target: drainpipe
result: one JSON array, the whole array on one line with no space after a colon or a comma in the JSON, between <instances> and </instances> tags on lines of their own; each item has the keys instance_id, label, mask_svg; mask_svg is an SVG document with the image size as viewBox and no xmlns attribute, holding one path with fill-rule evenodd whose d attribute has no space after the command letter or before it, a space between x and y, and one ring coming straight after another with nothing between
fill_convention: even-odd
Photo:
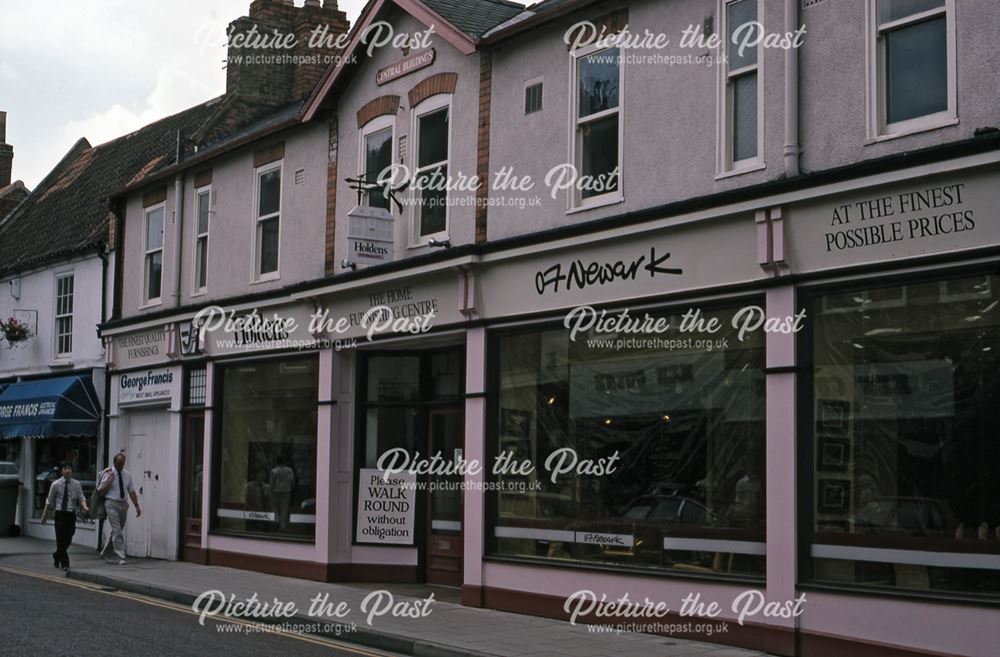
<instances>
[{"instance_id":1,"label":"drainpipe","mask_svg":"<svg viewBox=\"0 0 1000 657\"><path fill-rule=\"evenodd\" d=\"M800 174L799 114L799 57L798 48L790 48L784 51L784 120L785 126L784 147L783 151L786 177L791 178ZM786 33L794 33L799 27L799 8L800 0L784 0L784 25Z\"/></svg>"},{"instance_id":2,"label":"drainpipe","mask_svg":"<svg viewBox=\"0 0 1000 657\"><path fill-rule=\"evenodd\" d=\"M184 199L184 173L180 172L175 179L174 204L174 243L173 254L174 282L171 294L173 307L181 306L181 250L183 237ZM177 131L177 141L176 162L180 163L184 156L184 140L182 130Z\"/></svg>"}]
</instances>

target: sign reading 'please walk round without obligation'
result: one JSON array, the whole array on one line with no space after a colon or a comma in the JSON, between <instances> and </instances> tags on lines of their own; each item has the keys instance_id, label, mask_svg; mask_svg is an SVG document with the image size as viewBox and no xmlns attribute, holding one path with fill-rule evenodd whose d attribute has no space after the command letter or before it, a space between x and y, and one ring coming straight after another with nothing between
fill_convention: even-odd
<instances>
[{"instance_id":1,"label":"sign reading 'please walk round without obligation'","mask_svg":"<svg viewBox=\"0 0 1000 657\"><path fill-rule=\"evenodd\" d=\"M386 477L384 471L377 469L360 469L357 521L357 542L369 543L413 545L414 541L415 494L416 475L408 473L393 473Z\"/></svg>"}]
</instances>

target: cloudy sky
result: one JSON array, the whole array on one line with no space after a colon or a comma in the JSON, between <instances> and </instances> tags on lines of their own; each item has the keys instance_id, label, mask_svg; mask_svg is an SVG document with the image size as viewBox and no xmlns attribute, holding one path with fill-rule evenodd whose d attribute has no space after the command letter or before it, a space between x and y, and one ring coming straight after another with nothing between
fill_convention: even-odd
<instances>
[{"instance_id":1,"label":"cloudy sky","mask_svg":"<svg viewBox=\"0 0 1000 657\"><path fill-rule=\"evenodd\" d=\"M13 177L33 188L81 136L96 145L225 92L224 56L227 24L247 12L251 0L171 0L165 3L152 0L0 0L0 110L8 113L7 142L14 145ZM352 24L365 4L364 0L339 0Z\"/></svg>"}]
</instances>

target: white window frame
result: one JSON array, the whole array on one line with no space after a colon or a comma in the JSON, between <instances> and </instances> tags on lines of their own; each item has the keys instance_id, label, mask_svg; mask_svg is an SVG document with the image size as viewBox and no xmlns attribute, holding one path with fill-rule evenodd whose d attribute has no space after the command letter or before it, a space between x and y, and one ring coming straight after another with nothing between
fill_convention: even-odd
<instances>
[{"instance_id":1,"label":"white window frame","mask_svg":"<svg viewBox=\"0 0 1000 657\"><path fill-rule=\"evenodd\" d=\"M194 207L192 215L194 219L193 226L194 241L192 250L193 258L191 296L193 297L207 294L208 280L207 270L210 247L211 217L214 213L213 208L213 186L209 184L195 189L194 198ZM208 194L208 213L207 230L203 233L199 232L199 213L200 199L203 194ZM200 262L198 250L201 239L205 240L205 286L199 286L199 266Z\"/></svg>"},{"instance_id":2,"label":"white window frame","mask_svg":"<svg viewBox=\"0 0 1000 657\"><path fill-rule=\"evenodd\" d=\"M722 42L719 51L720 59L725 57L725 63L718 64L717 111L717 154L716 179L719 179L765 169L766 165L764 156L765 136L763 79L764 81L764 49L760 43L757 47L757 60L754 64L730 71L728 61L731 45L729 35L728 6L742 0L720 0L718 5L719 19L719 33ZM733 150L735 134L733 126L735 120L734 105L734 79L756 71L757 79L757 153L754 157L741 160L733 160ZM763 0L757 0L757 22L764 26Z\"/></svg>"},{"instance_id":3,"label":"white window frame","mask_svg":"<svg viewBox=\"0 0 1000 657\"><path fill-rule=\"evenodd\" d=\"M421 136L419 132L420 118L443 109L448 111L448 158L445 162L449 179L453 171L453 131L454 115L452 103L453 99L452 94L437 94L424 100L412 109L411 133L414 137L412 147L410 148L411 178L416 181L423 169L418 168L420 143ZM414 190L412 196L412 206L409 224L409 249L425 246L432 240L448 240L450 233L450 220L451 210L449 202L451 192L446 192L445 215L445 230L425 236L420 236L421 207L419 201L419 192ZM431 169L442 166L440 162L424 168Z\"/></svg>"},{"instance_id":4,"label":"white window frame","mask_svg":"<svg viewBox=\"0 0 1000 657\"><path fill-rule=\"evenodd\" d=\"M867 114L866 118L868 143L873 143L958 124L957 105L957 92L955 0L946 0L943 7L922 12L879 26L878 0L866 0L866 58ZM887 123L886 85L885 54L886 40L880 37L881 32L925 20L943 14L946 21L946 34L947 110L894 123Z\"/></svg>"},{"instance_id":5,"label":"white window frame","mask_svg":"<svg viewBox=\"0 0 1000 657\"><path fill-rule=\"evenodd\" d=\"M165 264L166 218L165 201L160 203L144 208L143 239L143 265L142 290L143 308L162 304L163 282L163 276ZM158 210L162 211L163 216L161 246L150 250L148 243L149 225L149 215ZM150 278L149 261L151 256L157 252L160 253L161 262L160 275L160 297L148 297Z\"/></svg>"},{"instance_id":6,"label":"white window frame","mask_svg":"<svg viewBox=\"0 0 1000 657\"><path fill-rule=\"evenodd\" d=\"M395 119L395 115L387 115L374 118L363 126L359 132L358 157L358 177L361 178L365 175L367 167L367 156L366 141L368 136L388 128L392 129L392 135L390 139L391 153L390 159L392 164L396 162L397 154ZM368 192L365 192L363 199L363 205L368 204ZM390 201L390 215L392 211Z\"/></svg>"},{"instance_id":7,"label":"white window frame","mask_svg":"<svg viewBox=\"0 0 1000 657\"><path fill-rule=\"evenodd\" d=\"M280 279L280 250L282 227L282 218L285 176L283 170L284 160L279 160L254 168L253 203L253 215L254 219L253 234L253 251L252 255L253 271L252 284L266 282ZM278 258L277 267L274 272L261 273L262 239L261 241L262 222L277 216L278 222ZM259 216L260 200L260 183L262 176L275 170L279 170L279 200L277 212L263 216Z\"/></svg>"},{"instance_id":8,"label":"white window frame","mask_svg":"<svg viewBox=\"0 0 1000 657\"><path fill-rule=\"evenodd\" d=\"M54 359L64 359L72 356L73 350L75 295L75 271L71 270L57 273L54 277L53 336L53 349ZM60 282L66 279L71 279L73 288L69 295L71 310L67 313L60 313L60 297L66 295L60 295ZM69 349L65 351L60 351L60 338L68 334L69 344ZM69 319L69 334L60 332L60 319Z\"/></svg>"},{"instance_id":9,"label":"white window frame","mask_svg":"<svg viewBox=\"0 0 1000 657\"><path fill-rule=\"evenodd\" d=\"M579 101L579 63L582 58L610 49L596 44L592 44L570 51L570 72L569 83L570 93L568 131L568 162L572 164L582 177L580 162L578 158L581 154L578 142L578 128L581 123L592 123L614 115L618 115L618 187L616 191L608 192L584 200L581 193L575 189L568 190L566 194L566 212L569 214L623 202L624 198L624 185L623 164L626 84L625 83L625 52L620 49L619 76L619 98L617 107L591 115L582 120L578 117Z\"/></svg>"}]
</instances>

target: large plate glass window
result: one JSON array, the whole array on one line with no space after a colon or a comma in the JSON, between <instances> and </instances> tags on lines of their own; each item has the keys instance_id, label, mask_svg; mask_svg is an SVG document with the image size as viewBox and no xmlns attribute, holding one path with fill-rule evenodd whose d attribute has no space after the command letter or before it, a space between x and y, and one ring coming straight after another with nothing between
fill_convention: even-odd
<instances>
[{"instance_id":1,"label":"large plate glass window","mask_svg":"<svg viewBox=\"0 0 1000 657\"><path fill-rule=\"evenodd\" d=\"M314 356L232 364L222 367L220 470L216 527L223 531L257 533L293 538L312 539L315 531L318 374L318 361Z\"/></svg>"},{"instance_id":2,"label":"large plate glass window","mask_svg":"<svg viewBox=\"0 0 1000 657\"><path fill-rule=\"evenodd\" d=\"M964 276L895 285L871 285L813 296L808 302L809 316L815 318L813 335L806 350L812 354L813 370L807 400L812 416L812 503L811 579L825 584L1000 596L1000 449L996 431L1000 421L1000 277L994 274Z\"/></svg>"},{"instance_id":3,"label":"large plate glass window","mask_svg":"<svg viewBox=\"0 0 1000 657\"><path fill-rule=\"evenodd\" d=\"M716 575L763 576L765 569L764 342L760 335L749 335L742 341L729 329L700 337L676 332L681 317L665 315L673 328L651 345L624 335L577 335L574 340L565 328L535 329L499 334L493 342L494 381L498 392L491 431L492 452L514 463L529 462L535 466L529 474L497 474L498 493L492 493L491 552L497 555L547 561ZM582 463L615 465L611 473L597 474L575 470L552 477L558 461L567 467L575 457ZM737 308L704 311L728 328Z\"/></svg>"}]
</instances>

